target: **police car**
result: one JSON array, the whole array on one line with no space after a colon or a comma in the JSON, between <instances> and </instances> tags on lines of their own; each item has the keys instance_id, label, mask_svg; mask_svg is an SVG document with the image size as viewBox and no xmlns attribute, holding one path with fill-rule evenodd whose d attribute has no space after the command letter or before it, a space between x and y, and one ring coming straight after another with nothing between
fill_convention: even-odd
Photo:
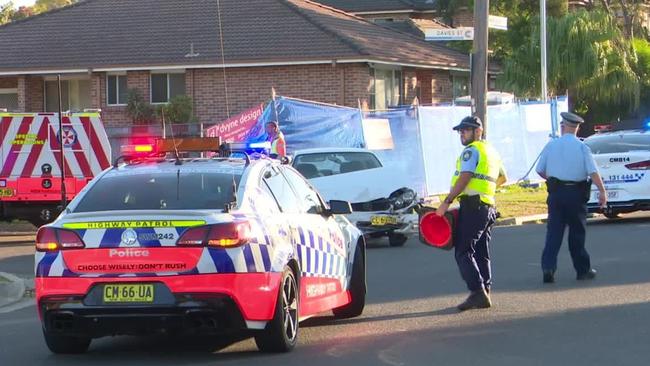
<instances>
[{"instance_id":1,"label":"police car","mask_svg":"<svg viewBox=\"0 0 650 366\"><path fill-rule=\"evenodd\" d=\"M54 222L39 229L36 241L35 271L36 297L46 345L54 353L80 353L86 351L92 339L109 335L179 334L217 334L240 330L251 330L261 351L282 352L291 350L297 342L299 321L322 312L333 311L335 317L344 318L361 315L365 302L365 243L361 232L342 215L350 212L350 203L342 201L324 203L317 191L294 169L275 160L266 158L253 159L245 156L176 159L158 158L135 159L109 168L91 182ZM148 147L134 151L152 151Z\"/></svg>"},{"instance_id":2,"label":"police car","mask_svg":"<svg viewBox=\"0 0 650 366\"><path fill-rule=\"evenodd\" d=\"M607 218L615 218L621 213L625 213L643 210L650 210L650 132L646 130L622 130L595 134L584 140L591 150L607 190L607 207L603 213ZM597 187L593 185L590 199L588 203L588 211L593 212L599 212Z\"/></svg>"}]
</instances>

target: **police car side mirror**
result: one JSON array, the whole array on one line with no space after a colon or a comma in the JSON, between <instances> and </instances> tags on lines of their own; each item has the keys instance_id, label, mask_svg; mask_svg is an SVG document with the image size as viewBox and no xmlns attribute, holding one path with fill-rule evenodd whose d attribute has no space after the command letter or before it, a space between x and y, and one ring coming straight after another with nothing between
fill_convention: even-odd
<instances>
[{"instance_id":1,"label":"police car side mirror","mask_svg":"<svg viewBox=\"0 0 650 366\"><path fill-rule=\"evenodd\" d=\"M331 207L327 211L328 214L348 214L352 213L352 209L350 204L348 201L334 200L330 200L329 203L329 207Z\"/></svg>"}]
</instances>

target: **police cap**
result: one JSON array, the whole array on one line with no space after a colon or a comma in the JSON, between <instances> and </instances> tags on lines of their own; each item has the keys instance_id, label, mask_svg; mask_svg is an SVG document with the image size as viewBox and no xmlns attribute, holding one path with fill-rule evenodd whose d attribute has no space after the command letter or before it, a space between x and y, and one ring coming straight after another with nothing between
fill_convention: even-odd
<instances>
[{"instance_id":1,"label":"police cap","mask_svg":"<svg viewBox=\"0 0 650 366\"><path fill-rule=\"evenodd\" d=\"M453 130L459 130L469 128L482 128L482 123L480 119L480 118L473 116L468 116L464 118L463 119L458 126L453 127Z\"/></svg>"},{"instance_id":2,"label":"police cap","mask_svg":"<svg viewBox=\"0 0 650 366\"><path fill-rule=\"evenodd\" d=\"M565 121L571 124L575 124L577 125L583 123L584 123L584 119L581 117L575 114L568 112L563 112L560 114L564 121Z\"/></svg>"}]
</instances>

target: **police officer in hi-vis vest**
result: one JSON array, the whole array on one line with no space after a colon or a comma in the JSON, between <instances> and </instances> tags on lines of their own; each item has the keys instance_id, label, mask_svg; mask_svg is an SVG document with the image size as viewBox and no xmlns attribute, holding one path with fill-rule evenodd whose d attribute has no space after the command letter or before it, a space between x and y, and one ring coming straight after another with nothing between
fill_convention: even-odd
<instances>
[{"instance_id":1,"label":"police officer in hi-vis vest","mask_svg":"<svg viewBox=\"0 0 650 366\"><path fill-rule=\"evenodd\" d=\"M491 268L490 264L489 243L491 236L491 228L496 220L495 195L497 187L506 182L507 178L498 152L482 138L483 130L481 121L478 117L467 116L454 128L460 135L461 143L466 147L458 158L450 192L435 213L442 216L456 197L460 199L460 209L454 238L455 256L462 277L471 293L465 301L457 306L460 311L490 307Z\"/></svg>"},{"instance_id":2,"label":"police officer in hi-vis vest","mask_svg":"<svg viewBox=\"0 0 650 366\"><path fill-rule=\"evenodd\" d=\"M265 128L268 137L268 141L271 143L271 149L270 151L271 157L278 158L282 158L286 156L286 144L285 139L283 133L279 129L279 124L275 121L271 121L266 123Z\"/></svg>"},{"instance_id":3,"label":"police officer in hi-vis vest","mask_svg":"<svg viewBox=\"0 0 650 366\"><path fill-rule=\"evenodd\" d=\"M537 173L547 181L548 198L547 199L548 211L547 230L545 244L542 256L543 283L555 283L554 275L557 268L557 257L563 238L565 227L569 227L568 243L571 256L578 280L586 280L595 278L596 272L591 266L589 255L585 248L585 244L587 204L591 191L591 179L599 189L599 203L603 208L607 202L607 194L589 147L576 137L579 125L585 121L574 113L563 112L561 124L562 136L548 143L542 151L536 169Z\"/></svg>"}]
</instances>

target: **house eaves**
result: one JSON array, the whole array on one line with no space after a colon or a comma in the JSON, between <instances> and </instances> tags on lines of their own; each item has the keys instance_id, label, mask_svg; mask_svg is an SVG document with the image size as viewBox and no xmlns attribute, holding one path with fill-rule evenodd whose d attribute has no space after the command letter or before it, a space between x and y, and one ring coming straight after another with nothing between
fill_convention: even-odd
<instances>
[{"instance_id":1,"label":"house eaves","mask_svg":"<svg viewBox=\"0 0 650 366\"><path fill-rule=\"evenodd\" d=\"M448 68L469 69L468 55L440 46L428 44L414 37L382 27L356 16L304 0L248 0L244 1L190 0L83 0L71 6L42 14L0 27L0 45L4 52L0 62L0 75L45 74L107 70L161 70L174 68L235 67L268 66L351 62L346 60L361 60L365 62L383 62L429 68ZM224 53L222 56L219 33L223 29ZM222 21L221 28L217 19L220 14ZM190 52L197 57L186 57Z\"/></svg>"}]
</instances>

